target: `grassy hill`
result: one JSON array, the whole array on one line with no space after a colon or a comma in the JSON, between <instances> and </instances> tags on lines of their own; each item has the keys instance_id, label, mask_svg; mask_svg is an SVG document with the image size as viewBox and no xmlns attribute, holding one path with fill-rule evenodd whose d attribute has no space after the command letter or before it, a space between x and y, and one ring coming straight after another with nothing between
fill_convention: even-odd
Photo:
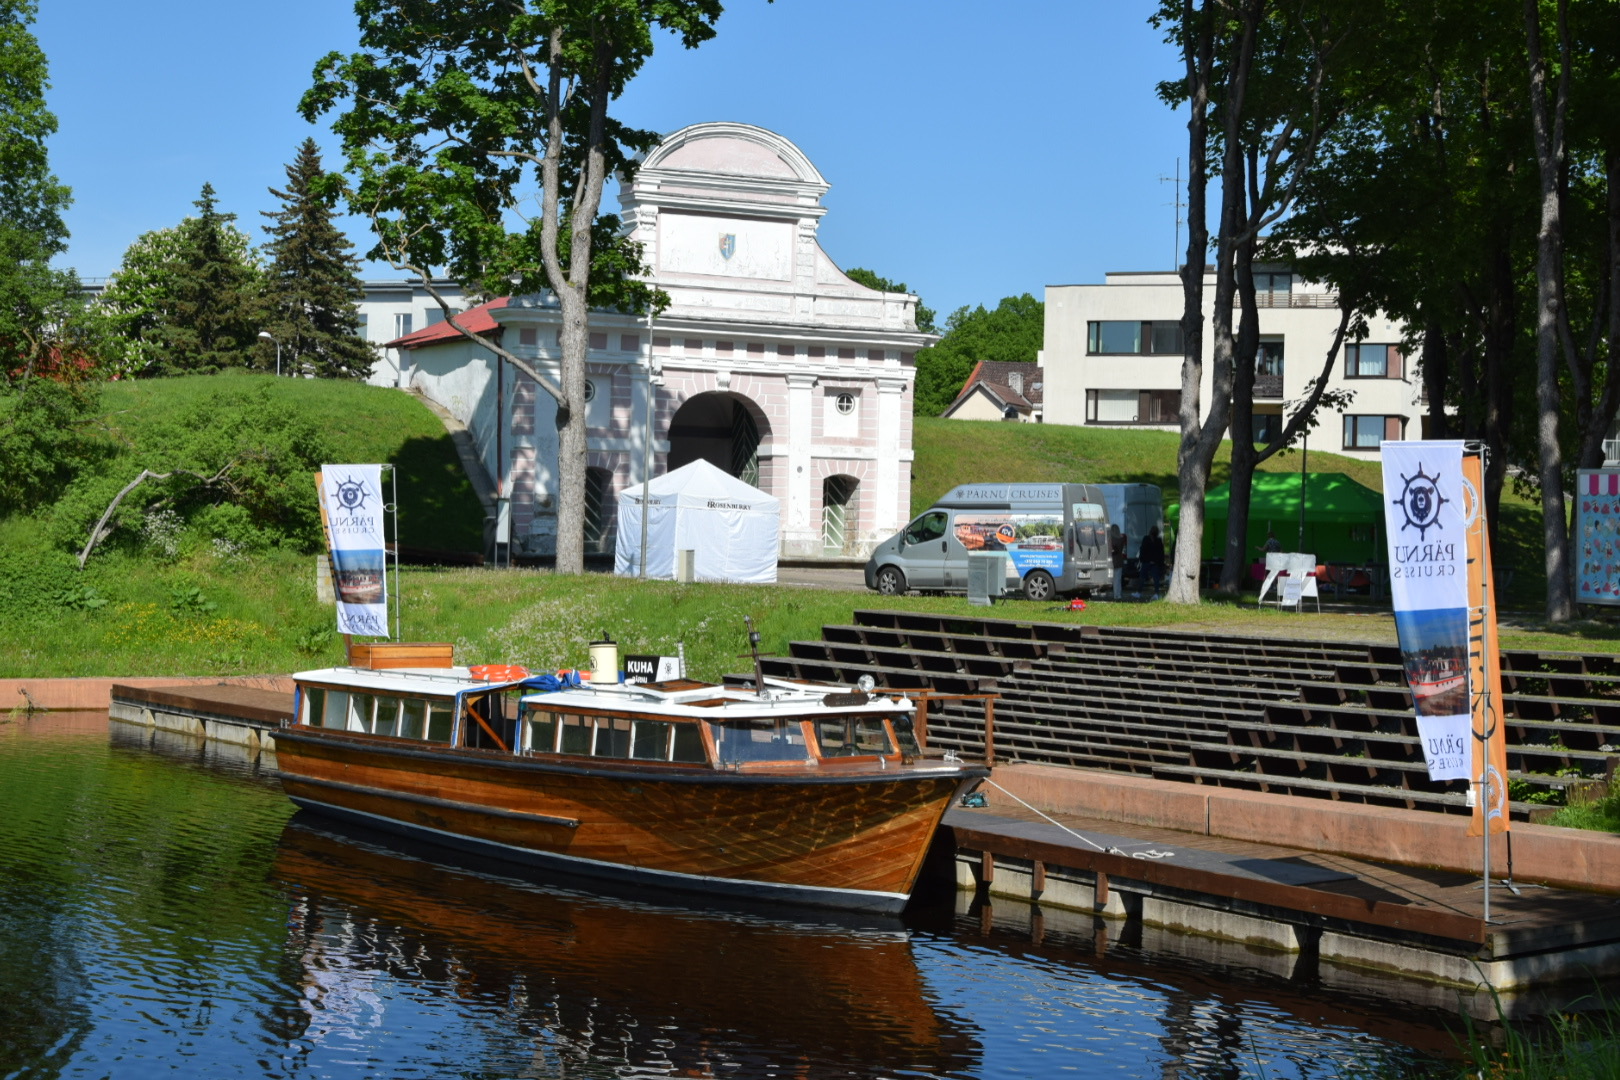
<instances>
[{"instance_id":1,"label":"grassy hill","mask_svg":"<svg viewBox=\"0 0 1620 1080\"><path fill-rule=\"evenodd\" d=\"M215 401L255 400L254 395L265 393L270 402L290 405L321 432L334 463L391 463L397 467L400 538L406 545L456 551L481 551L484 512L458 460L452 440L437 417L417 398L392 389L339 380L278 378L268 375L232 372L219 375L124 381L108 384L102 395L107 424L123 451L102 471L134 478L163 436L178 420Z\"/></svg>"}]
</instances>

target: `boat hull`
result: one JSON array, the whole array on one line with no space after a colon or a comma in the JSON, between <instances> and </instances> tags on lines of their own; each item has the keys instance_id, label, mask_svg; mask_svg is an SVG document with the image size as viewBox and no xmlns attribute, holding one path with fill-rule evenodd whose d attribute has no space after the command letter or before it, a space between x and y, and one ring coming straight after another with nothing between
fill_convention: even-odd
<instances>
[{"instance_id":1,"label":"boat hull","mask_svg":"<svg viewBox=\"0 0 1620 1080\"><path fill-rule=\"evenodd\" d=\"M293 727L278 736L278 761L283 787L295 803L312 811L531 866L680 889L799 904L892 913L905 905L939 821L957 794L986 773L982 769L948 766L877 770L752 773L689 769L586 765L473 750L423 749L420 744Z\"/></svg>"}]
</instances>

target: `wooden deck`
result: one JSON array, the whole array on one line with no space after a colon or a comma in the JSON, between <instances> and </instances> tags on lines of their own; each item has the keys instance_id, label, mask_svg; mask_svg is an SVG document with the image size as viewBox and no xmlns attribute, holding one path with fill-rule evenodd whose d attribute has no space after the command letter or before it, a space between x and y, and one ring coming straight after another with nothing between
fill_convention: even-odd
<instances>
[{"instance_id":1,"label":"wooden deck","mask_svg":"<svg viewBox=\"0 0 1620 1080\"><path fill-rule=\"evenodd\" d=\"M1490 923L1482 919L1483 894L1478 876L1375 862L1291 848L1063 814L1044 817L990 791L988 809L953 808L943 821L960 860L970 862L979 886L995 892L997 873L1014 872L1018 883L1006 893L1040 900L1059 867L1091 885L1094 910L1106 912L1114 895L1156 898L1292 928L1302 947L1322 947L1323 933L1404 947L1388 966L1425 974L1410 952L1422 952L1489 965L1535 958L1538 970L1555 977L1620 964L1620 895L1572 890L1492 882ZM1428 974L1445 979L1456 963L1436 963ZM1114 906L1115 914L1132 915L1130 903Z\"/></svg>"}]
</instances>

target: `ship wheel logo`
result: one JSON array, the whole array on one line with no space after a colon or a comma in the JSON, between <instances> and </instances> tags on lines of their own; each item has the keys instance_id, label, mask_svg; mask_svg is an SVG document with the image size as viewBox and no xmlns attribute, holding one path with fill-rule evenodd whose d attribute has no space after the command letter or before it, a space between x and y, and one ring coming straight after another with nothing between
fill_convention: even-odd
<instances>
[{"instance_id":1,"label":"ship wheel logo","mask_svg":"<svg viewBox=\"0 0 1620 1080\"><path fill-rule=\"evenodd\" d=\"M1440 494L1437 476L1426 476L1421 465L1412 477L1403 476L1404 488L1399 498L1393 504L1401 508L1406 518L1402 529L1415 527L1420 531L1420 539L1426 539L1426 530L1430 527L1440 528L1439 515L1441 507L1450 501Z\"/></svg>"},{"instance_id":2,"label":"ship wheel logo","mask_svg":"<svg viewBox=\"0 0 1620 1080\"><path fill-rule=\"evenodd\" d=\"M369 494L363 481L350 479L337 481L336 497L338 502L345 510L352 511L363 509Z\"/></svg>"}]
</instances>

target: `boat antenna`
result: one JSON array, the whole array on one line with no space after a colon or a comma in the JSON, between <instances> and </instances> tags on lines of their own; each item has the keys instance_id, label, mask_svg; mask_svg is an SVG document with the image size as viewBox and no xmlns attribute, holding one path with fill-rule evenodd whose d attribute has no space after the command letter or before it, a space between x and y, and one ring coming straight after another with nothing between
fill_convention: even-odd
<instances>
[{"instance_id":1,"label":"boat antenna","mask_svg":"<svg viewBox=\"0 0 1620 1080\"><path fill-rule=\"evenodd\" d=\"M756 682L756 693L763 697L764 685L764 679L759 652L760 634L755 628L751 616L745 615L744 619L748 629L748 639L753 663Z\"/></svg>"}]
</instances>

